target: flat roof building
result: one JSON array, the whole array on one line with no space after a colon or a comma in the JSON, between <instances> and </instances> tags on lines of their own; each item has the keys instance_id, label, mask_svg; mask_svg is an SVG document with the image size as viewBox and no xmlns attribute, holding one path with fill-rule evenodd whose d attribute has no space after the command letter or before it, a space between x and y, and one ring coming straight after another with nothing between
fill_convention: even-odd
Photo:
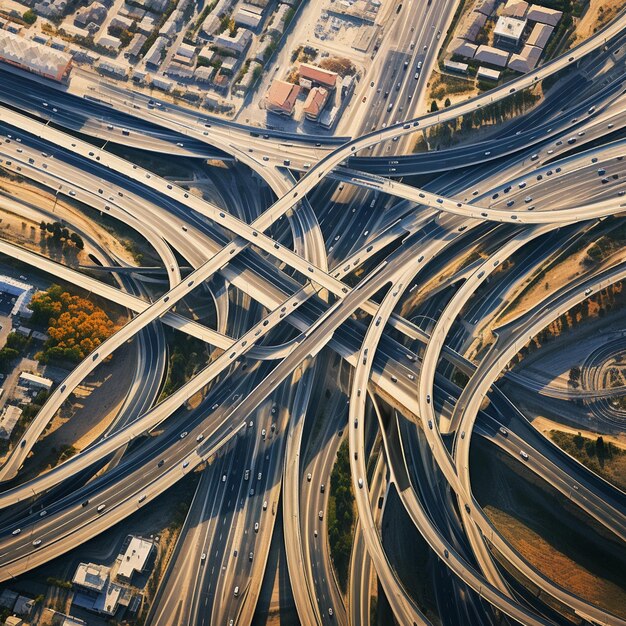
<instances>
[{"instance_id":1,"label":"flat roof building","mask_svg":"<svg viewBox=\"0 0 626 626\"><path fill-rule=\"evenodd\" d=\"M72 583L82 591L92 595L98 594L103 591L109 579L110 572L110 568L102 564L86 563L81 562L75 572Z\"/></svg>"},{"instance_id":2,"label":"flat roof building","mask_svg":"<svg viewBox=\"0 0 626 626\"><path fill-rule=\"evenodd\" d=\"M22 409L17 406L11 405L6 405L0 415L0 438L5 440L9 439L14 428L22 414Z\"/></svg>"},{"instance_id":3,"label":"flat roof building","mask_svg":"<svg viewBox=\"0 0 626 626\"><path fill-rule=\"evenodd\" d=\"M526 20L515 18L502 16L498 18L494 31L494 42L504 47L505 46L516 47L519 43L526 25Z\"/></svg>"},{"instance_id":4,"label":"flat roof building","mask_svg":"<svg viewBox=\"0 0 626 626\"><path fill-rule=\"evenodd\" d=\"M49 391L53 384L53 381L50 379L26 372L21 372L19 376L19 384L26 387L36 389L43 389Z\"/></svg>"},{"instance_id":5,"label":"flat roof building","mask_svg":"<svg viewBox=\"0 0 626 626\"><path fill-rule=\"evenodd\" d=\"M0 61L10 64L35 74L61 82L70 71L71 65L71 55L56 50L28 39L12 34L7 31L0 31Z\"/></svg>"},{"instance_id":6,"label":"flat roof building","mask_svg":"<svg viewBox=\"0 0 626 626\"><path fill-rule=\"evenodd\" d=\"M30 317L32 313L28 306L34 292L33 286L24 282L15 279L8 276L0 276L0 292L15 296L15 300L10 313L11 316L19 315L25 317Z\"/></svg>"},{"instance_id":7,"label":"flat roof building","mask_svg":"<svg viewBox=\"0 0 626 626\"><path fill-rule=\"evenodd\" d=\"M300 91L300 86L280 80L274 80L271 85L266 95L266 109L277 114L292 116L296 101Z\"/></svg>"},{"instance_id":8,"label":"flat roof building","mask_svg":"<svg viewBox=\"0 0 626 626\"><path fill-rule=\"evenodd\" d=\"M477 79L483 79L495 81L499 80L501 72L496 70L491 69L480 66L477 71Z\"/></svg>"},{"instance_id":9,"label":"flat roof building","mask_svg":"<svg viewBox=\"0 0 626 626\"><path fill-rule=\"evenodd\" d=\"M125 581L130 582L135 572L140 573L144 571L154 548L154 542L140 537L132 536L130 541L122 557L117 573L117 578Z\"/></svg>"},{"instance_id":10,"label":"flat roof building","mask_svg":"<svg viewBox=\"0 0 626 626\"><path fill-rule=\"evenodd\" d=\"M466 63L457 62L449 60L444 60L444 67L450 71L462 73L467 73L469 65Z\"/></svg>"}]
</instances>

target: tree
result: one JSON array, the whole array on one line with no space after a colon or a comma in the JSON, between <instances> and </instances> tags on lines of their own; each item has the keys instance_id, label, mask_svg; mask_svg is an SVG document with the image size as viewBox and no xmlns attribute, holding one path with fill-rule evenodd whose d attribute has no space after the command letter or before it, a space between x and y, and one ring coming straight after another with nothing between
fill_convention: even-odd
<instances>
[{"instance_id":1,"label":"tree","mask_svg":"<svg viewBox=\"0 0 626 626\"><path fill-rule=\"evenodd\" d=\"M575 366L570 369L569 376L569 378L570 382L575 383L579 381L581 373L580 367L576 366Z\"/></svg>"},{"instance_id":2,"label":"tree","mask_svg":"<svg viewBox=\"0 0 626 626\"><path fill-rule=\"evenodd\" d=\"M53 285L47 291L38 293L33 297L29 306L33 312L33 322L48 325L48 332L50 336L38 358L45 363L51 360L66 360L78 362L95 349L116 331L116 326L103 310L97 307L89 300L70 294L57 285Z\"/></svg>"},{"instance_id":3,"label":"tree","mask_svg":"<svg viewBox=\"0 0 626 626\"><path fill-rule=\"evenodd\" d=\"M37 15L32 9L28 9L23 15L22 17L23 21L27 23L28 24L33 24L37 19Z\"/></svg>"},{"instance_id":4,"label":"tree","mask_svg":"<svg viewBox=\"0 0 626 626\"><path fill-rule=\"evenodd\" d=\"M439 110L436 100L433 100L431 104L430 111L431 112L435 112Z\"/></svg>"},{"instance_id":5,"label":"tree","mask_svg":"<svg viewBox=\"0 0 626 626\"><path fill-rule=\"evenodd\" d=\"M450 98L448 96L445 100L444 105L444 107L449 107L451 104Z\"/></svg>"}]
</instances>

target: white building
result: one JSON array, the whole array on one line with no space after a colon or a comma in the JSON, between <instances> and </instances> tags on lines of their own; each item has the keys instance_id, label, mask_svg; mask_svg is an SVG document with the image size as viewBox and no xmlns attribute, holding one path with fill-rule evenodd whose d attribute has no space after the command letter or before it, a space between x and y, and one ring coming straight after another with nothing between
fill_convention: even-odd
<instances>
[{"instance_id":1,"label":"white building","mask_svg":"<svg viewBox=\"0 0 626 626\"><path fill-rule=\"evenodd\" d=\"M22 409L13 405L6 405L0 415L0 439L9 439L12 432L16 424L19 420L22 414Z\"/></svg>"},{"instance_id":2,"label":"white building","mask_svg":"<svg viewBox=\"0 0 626 626\"><path fill-rule=\"evenodd\" d=\"M515 18L502 16L499 17L494 30L494 42L499 45L513 47L518 46L526 25L526 20Z\"/></svg>"},{"instance_id":3,"label":"white building","mask_svg":"<svg viewBox=\"0 0 626 626\"><path fill-rule=\"evenodd\" d=\"M50 390L54 382L50 379L26 372L21 372L19 376L19 384L24 387L31 389L42 389L48 391Z\"/></svg>"},{"instance_id":4,"label":"white building","mask_svg":"<svg viewBox=\"0 0 626 626\"><path fill-rule=\"evenodd\" d=\"M117 573L117 579L130 582L135 572L142 573L145 569L154 548L154 542L140 537L132 536L130 541L125 551L121 556L121 561Z\"/></svg>"},{"instance_id":5,"label":"white building","mask_svg":"<svg viewBox=\"0 0 626 626\"><path fill-rule=\"evenodd\" d=\"M0 292L8 294L15 297L15 302L11 311L12 316L19 314L25 317L29 317L33 313L27 308L34 292L33 286L26 283L7 276L0 276Z\"/></svg>"}]
</instances>

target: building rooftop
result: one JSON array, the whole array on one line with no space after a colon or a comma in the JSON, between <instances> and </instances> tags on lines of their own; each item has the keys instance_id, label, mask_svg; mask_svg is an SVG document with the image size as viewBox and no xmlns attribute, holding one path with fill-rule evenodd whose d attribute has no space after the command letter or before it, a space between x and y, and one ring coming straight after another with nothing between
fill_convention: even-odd
<instances>
[{"instance_id":1,"label":"building rooftop","mask_svg":"<svg viewBox=\"0 0 626 626\"><path fill-rule=\"evenodd\" d=\"M525 16L529 6L528 2L524 0L509 0L504 7L502 13L503 16L521 18Z\"/></svg>"},{"instance_id":2,"label":"building rooftop","mask_svg":"<svg viewBox=\"0 0 626 626\"><path fill-rule=\"evenodd\" d=\"M337 73L324 69L312 64L305 63L301 63L299 67L299 74L301 78L304 78L331 88L335 87L338 77Z\"/></svg>"},{"instance_id":3,"label":"building rooftop","mask_svg":"<svg viewBox=\"0 0 626 626\"><path fill-rule=\"evenodd\" d=\"M51 379L40 376L26 372L21 372L19 376L20 382L37 386L43 387L49 389L53 385L53 381Z\"/></svg>"},{"instance_id":4,"label":"building rooftop","mask_svg":"<svg viewBox=\"0 0 626 626\"><path fill-rule=\"evenodd\" d=\"M328 90L322 87L315 87L310 90L304 105L304 111L306 116L315 119L317 119L328 99L329 94Z\"/></svg>"},{"instance_id":5,"label":"building rooftop","mask_svg":"<svg viewBox=\"0 0 626 626\"><path fill-rule=\"evenodd\" d=\"M117 572L117 576L130 580L135 572L142 572L146 565L154 545L153 541L133 536L125 552L122 556L121 562Z\"/></svg>"},{"instance_id":6,"label":"building rooftop","mask_svg":"<svg viewBox=\"0 0 626 626\"><path fill-rule=\"evenodd\" d=\"M510 17L502 16L498 18L494 31L494 35L497 37L501 37L518 42L521 37L526 25L526 20Z\"/></svg>"},{"instance_id":7,"label":"building rooftop","mask_svg":"<svg viewBox=\"0 0 626 626\"><path fill-rule=\"evenodd\" d=\"M535 46L525 45L520 53L511 55L511 58L508 65L509 68L519 72L525 73L530 71L535 68L540 58L542 51L542 49Z\"/></svg>"},{"instance_id":8,"label":"building rooftop","mask_svg":"<svg viewBox=\"0 0 626 626\"><path fill-rule=\"evenodd\" d=\"M0 60L19 66L30 71L60 80L70 66L71 55L56 50L36 42L5 31L0 31Z\"/></svg>"},{"instance_id":9,"label":"building rooftop","mask_svg":"<svg viewBox=\"0 0 626 626\"><path fill-rule=\"evenodd\" d=\"M89 590L99 592L103 590L108 580L110 572L110 568L104 565L91 563L80 563L75 572L72 582L76 585Z\"/></svg>"},{"instance_id":10,"label":"building rooftop","mask_svg":"<svg viewBox=\"0 0 626 626\"><path fill-rule=\"evenodd\" d=\"M562 12L552 9L533 4L530 8L526 16L528 20L547 24L554 27L558 24L562 16Z\"/></svg>"},{"instance_id":11,"label":"building rooftop","mask_svg":"<svg viewBox=\"0 0 626 626\"><path fill-rule=\"evenodd\" d=\"M509 57L509 53L491 46L484 45L480 45L477 50L474 56L475 60L500 67L506 67Z\"/></svg>"},{"instance_id":12,"label":"building rooftop","mask_svg":"<svg viewBox=\"0 0 626 626\"><path fill-rule=\"evenodd\" d=\"M469 14L462 22L457 31L457 36L461 38L466 39L469 41L474 41L478 35L479 32L486 22L487 16L479 12L475 11Z\"/></svg>"},{"instance_id":13,"label":"building rooftop","mask_svg":"<svg viewBox=\"0 0 626 626\"><path fill-rule=\"evenodd\" d=\"M276 112L282 112L290 115L293 111L296 101L300 91L300 86L280 80L274 80L271 85L266 95L266 102L268 107Z\"/></svg>"},{"instance_id":14,"label":"building rooftop","mask_svg":"<svg viewBox=\"0 0 626 626\"><path fill-rule=\"evenodd\" d=\"M540 48L544 48L554 29L552 26L538 22L534 26L526 42L527 45L535 46Z\"/></svg>"},{"instance_id":15,"label":"building rooftop","mask_svg":"<svg viewBox=\"0 0 626 626\"><path fill-rule=\"evenodd\" d=\"M458 55L468 58L472 58L474 55L478 47L477 45L460 38L454 38L450 43L448 50L449 54Z\"/></svg>"},{"instance_id":16,"label":"building rooftop","mask_svg":"<svg viewBox=\"0 0 626 626\"><path fill-rule=\"evenodd\" d=\"M9 438L17 422L22 414L22 409L14 405L6 405L0 416L0 438L5 439Z\"/></svg>"},{"instance_id":17,"label":"building rooftop","mask_svg":"<svg viewBox=\"0 0 626 626\"><path fill-rule=\"evenodd\" d=\"M491 80L495 80L495 81L499 80L501 72L500 71L487 68L480 66L477 71L477 76L480 80L480 78L485 78Z\"/></svg>"}]
</instances>

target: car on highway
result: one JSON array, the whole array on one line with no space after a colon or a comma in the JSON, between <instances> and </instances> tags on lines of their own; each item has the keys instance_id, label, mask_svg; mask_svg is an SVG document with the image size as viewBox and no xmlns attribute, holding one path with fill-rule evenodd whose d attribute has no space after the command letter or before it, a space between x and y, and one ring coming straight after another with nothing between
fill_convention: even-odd
<instances>
[{"instance_id":1,"label":"car on highway","mask_svg":"<svg viewBox=\"0 0 626 626\"><path fill-rule=\"evenodd\" d=\"M254 553L251 551L249 554L249 561L252 562L253 560Z\"/></svg>"},{"instance_id":2,"label":"car on highway","mask_svg":"<svg viewBox=\"0 0 626 626\"><path fill-rule=\"evenodd\" d=\"M520 450L520 453L519 453L522 459L524 459L526 462L529 458L529 456L525 451L521 450Z\"/></svg>"},{"instance_id":3,"label":"car on highway","mask_svg":"<svg viewBox=\"0 0 626 626\"><path fill-rule=\"evenodd\" d=\"M330 606L328 610L328 615L331 617L333 617L334 613L332 608Z\"/></svg>"},{"instance_id":4,"label":"car on highway","mask_svg":"<svg viewBox=\"0 0 626 626\"><path fill-rule=\"evenodd\" d=\"M97 512L100 513L105 509L107 505L106 504L102 504L97 507Z\"/></svg>"},{"instance_id":5,"label":"car on highway","mask_svg":"<svg viewBox=\"0 0 626 626\"><path fill-rule=\"evenodd\" d=\"M42 544L42 540L41 539L37 539L32 542L32 544L35 548L36 547L40 546Z\"/></svg>"},{"instance_id":6,"label":"car on highway","mask_svg":"<svg viewBox=\"0 0 626 626\"><path fill-rule=\"evenodd\" d=\"M358 479L358 484L359 488L363 488L363 480L360 476Z\"/></svg>"},{"instance_id":7,"label":"car on highway","mask_svg":"<svg viewBox=\"0 0 626 626\"><path fill-rule=\"evenodd\" d=\"M255 522L254 527L254 532L257 533L258 533L259 527L259 523L257 522Z\"/></svg>"},{"instance_id":8,"label":"car on highway","mask_svg":"<svg viewBox=\"0 0 626 626\"><path fill-rule=\"evenodd\" d=\"M312 474L310 473L308 473L307 476L307 481L310 482L312 478Z\"/></svg>"},{"instance_id":9,"label":"car on highway","mask_svg":"<svg viewBox=\"0 0 626 626\"><path fill-rule=\"evenodd\" d=\"M184 439L188 434L188 433L189 432L185 431L180 434L180 439Z\"/></svg>"},{"instance_id":10,"label":"car on highway","mask_svg":"<svg viewBox=\"0 0 626 626\"><path fill-rule=\"evenodd\" d=\"M318 514L319 519L322 520L323 520L323 512L321 509Z\"/></svg>"},{"instance_id":11,"label":"car on highway","mask_svg":"<svg viewBox=\"0 0 626 626\"><path fill-rule=\"evenodd\" d=\"M18 528L12 531L12 535L17 535L21 533L21 528Z\"/></svg>"},{"instance_id":12,"label":"car on highway","mask_svg":"<svg viewBox=\"0 0 626 626\"><path fill-rule=\"evenodd\" d=\"M502 426L498 428L500 433L501 434L505 437L509 436L508 435L508 430Z\"/></svg>"},{"instance_id":13,"label":"car on highway","mask_svg":"<svg viewBox=\"0 0 626 626\"><path fill-rule=\"evenodd\" d=\"M201 563L204 563L207 557L206 553L204 551L201 555L200 560Z\"/></svg>"},{"instance_id":14,"label":"car on highway","mask_svg":"<svg viewBox=\"0 0 626 626\"><path fill-rule=\"evenodd\" d=\"M264 511L267 510L268 504L267 500L264 500L263 505L263 507L262 507Z\"/></svg>"},{"instance_id":15,"label":"car on highway","mask_svg":"<svg viewBox=\"0 0 626 626\"><path fill-rule=\"evenodd\" d=\"M45 510L42 510L39 514L40 517L45 517L43 516L47 515L47 510L43 509Z\"/></svg>"}]
</instances>

